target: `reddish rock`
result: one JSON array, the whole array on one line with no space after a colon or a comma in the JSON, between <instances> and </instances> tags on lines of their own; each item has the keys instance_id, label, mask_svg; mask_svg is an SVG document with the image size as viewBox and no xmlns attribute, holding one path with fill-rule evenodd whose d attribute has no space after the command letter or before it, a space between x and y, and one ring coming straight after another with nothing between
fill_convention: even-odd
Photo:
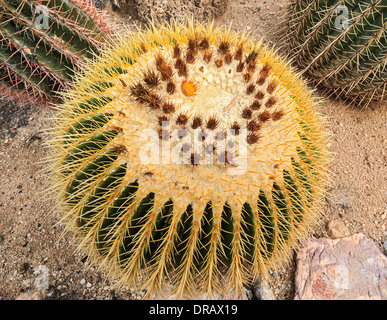
<instances>
[{"instance_id":1,"label":"reddish rock","mask_svg":"<svg viewBox=\"0 0 387 320\"><path fill-rule=\"evenodd\" d=\"M354 236L333 240L324 238L322 239L312 239L308 241L307 246L301 249L297 255L297 269L295 277L295 300L359 300L363 299L368 300L372 299L383 300L387 300L387 258L373 241L362 234L355 234Z\"/></svg>"}]
</instances>

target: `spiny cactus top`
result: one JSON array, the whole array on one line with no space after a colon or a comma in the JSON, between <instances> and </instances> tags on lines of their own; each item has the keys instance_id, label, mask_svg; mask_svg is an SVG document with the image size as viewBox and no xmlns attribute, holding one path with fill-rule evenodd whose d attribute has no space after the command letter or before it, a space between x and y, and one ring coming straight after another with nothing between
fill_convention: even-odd
<instances>
[{"instance_id":1,"label":"spiny cactus top","mask_svg":"<svg viewBox=\"0 0 387 320\"><path fill-rule=\"evenodd\" d=\"M67 211L64 221L69 229L73 231L92 260L121 279L121 283L139 286L147 290L147 294L172 292L179 298L202 291L210 296L222 289L221 280L238 290L261 274L289 257L290 252L315 220L326 174L326 136L314 100L302 81L281 58L261 44L212 26L187 24L160 26L124 37L110 48L77 79L75 89L68 93L57 117L52 146L55 151L54 169L60 205Z\"/></svg>"},{"instance_id":2,"label":"spiny cactus top","mask_svg":"<svg viewBox=\"0 0 387 320\"><path fill-rule=\"evenodd\" d=\"M302 0L300 1L292 1L290 8L290 21L287 30L289 47L293 54L296 62L305 72L308 77L331 93L342 96L349 101L365 106L374 101L380 101L387 98L387 1L383 0L350 0L338 1Z\"/></svg>"},{"instance_id":3,"label":"spiny cactus top","mask_svg":"<svg viewBox=\"0 0 387 320\"><path fill-rule=\"evenodd\" d=\"M75 72L84 62L85 58L92 58L94 54L98 53L107 38L108 29L100 14L96 9L91 0L0 0L0 96L4 95L24 101L40 102L53 101L57 97L56 92L67 88Z\"/></svg>"}]
</instances>

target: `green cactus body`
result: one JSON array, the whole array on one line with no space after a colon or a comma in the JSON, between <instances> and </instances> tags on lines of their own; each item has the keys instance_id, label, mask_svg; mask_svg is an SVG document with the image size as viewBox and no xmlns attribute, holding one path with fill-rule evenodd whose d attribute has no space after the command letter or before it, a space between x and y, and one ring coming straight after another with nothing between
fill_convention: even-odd
<instances>
[{"instance_id":1,"label":"green cactus body","mask_svg":"<svg viewBox=\"0 0 387 320\"><path fill-rule=\"evenodd\" d=\"M290 7L290 15L288 44L293 52L296 63L304 70L307 76L329 92L339 95L357 104L367 105L371 102L385 100L387 87L387 73L386 69L387 59L387 0L332 0L328 1L312 0L293 1Z\"/></svg>"},{"instance_id":2,"label":"green cactus body","mask_svg":"<svg viewBox=\"0 0 387 320\"><path fill-rule=\"evenodd\" d=\"M51 100L57 97L56 92L67 88L79 66L83 65L86 58L91 58L94 53L99 53L106 38L107 28L98 13L89 0L64 1L52 0L45 1L39 0L0 0L0 77L3 88L3 95L7 92L10 97L17 95L27 99L44 101Z\"/></svg>"},{"instance_id":3,"label":"green cactus body","mask_svg":"<svg viewBox=\"0 0 387 320\"><path fill-rule=\"evenodd\" d=\"M77 78L74 88L65 95L53 132L54 174L59 207L66 212L63 222L74 234L92 261L110 274L120 277L119 283L145 289L149 298L154 294L174 294L181 298L201 292L210 296L231 286L239 291L260 275L267 275L268 269L288 260L297 244L316 221L326 179L327 141L322 119L316 109L317 104L303 82L280 57L263 45L209 25L188 25L160 26L122 38ZM154 150L168 150L165 154L161 151L154 156Z\"/></svg>"}]
</instances>

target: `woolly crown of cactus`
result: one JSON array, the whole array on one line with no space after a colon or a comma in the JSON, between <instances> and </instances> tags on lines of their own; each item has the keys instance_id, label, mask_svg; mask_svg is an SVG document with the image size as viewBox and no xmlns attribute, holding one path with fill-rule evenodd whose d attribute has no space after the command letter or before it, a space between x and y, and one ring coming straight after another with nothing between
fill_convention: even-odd
<instances>
[{"instance_id":1,"label":"woolly crown of cactus","mask_svg":"<svg viewBox=\"0 0 387 320\"><path fill-rule=\"evenodd\" d=\"M74 89L65 95L56 117L51 144L54 151L53 171L55 179L54 189L60 208L66 212L63 222L75 236L80 249L87 253L91 261L111 275L120 278L119 283L145 289L149 298L157 294L175 294L177 299L202 293L209 297L232 286L237 292L261 275L265 276L269 269L287 261L292 251L317 219L327 171L326 133L314 98L303 82L279 56L261 44L212 25L188 23L154 27L126 36L109 48L78 78Z\"/></svg>"}]
</instances>

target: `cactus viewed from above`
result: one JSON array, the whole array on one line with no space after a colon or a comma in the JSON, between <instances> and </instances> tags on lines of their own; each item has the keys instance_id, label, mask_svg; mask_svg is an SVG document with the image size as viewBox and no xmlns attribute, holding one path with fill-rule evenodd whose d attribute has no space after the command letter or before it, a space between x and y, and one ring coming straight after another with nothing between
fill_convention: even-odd
<instances>
[{"instance_id":1,"label":"cactus viewed from above","mask_svg":"<svg viewBox=\"0 0 387 320\"><path fill-rule=\"evenodd\" d=\"M387 86L387 0L331 0L327 1L315 0L294 1L290 6L290 22L287 30L289 47L293 53L296 63L303 69L308 77L331 93L342 96L349 101L366 106L373 101L380 101L386 98Z\"/></svg>"},{"instance_id":2,"label":"cactus viewed from above","mask_svg":"<svg viewBox=\"0 0 387 320\"><path fill-rule=\"evenodd\" d=\"M110 47L77 78L73 89L65 94L55 120L51 145L53 152L52 168L55 181L53 187L60 208L66 212L63 221L92 261L108 273L120 279L119 283L145 289L148 297L158 294L176 294L177 299L202 293L211 297L229 286L239 291L260 275L266 275L269 269L287 261L292 251L316 222L327 174L327 140L322 118L317 111L317 102L302 80L283 59L267 47L209 24L198 25L189 23L155 27L123 37Z\"/></svg>"},{"instance_id":3,"label":"cactus viewed from above","mask_svg":"<svg viewBox=\"0 0 387 320\"><path fill-rule=\"evenodd\" d=\"M93 54L99 52L106 39L107 28L100 15L90 0L50 0L46 1L40 0L0 0L0 81L1 95L6 95L13 98L18 97L23 100L42 101L55 101L56 92L67 88L78 68L85 63L85 58L91 58Z\"/></svg>"}]
</instances>

